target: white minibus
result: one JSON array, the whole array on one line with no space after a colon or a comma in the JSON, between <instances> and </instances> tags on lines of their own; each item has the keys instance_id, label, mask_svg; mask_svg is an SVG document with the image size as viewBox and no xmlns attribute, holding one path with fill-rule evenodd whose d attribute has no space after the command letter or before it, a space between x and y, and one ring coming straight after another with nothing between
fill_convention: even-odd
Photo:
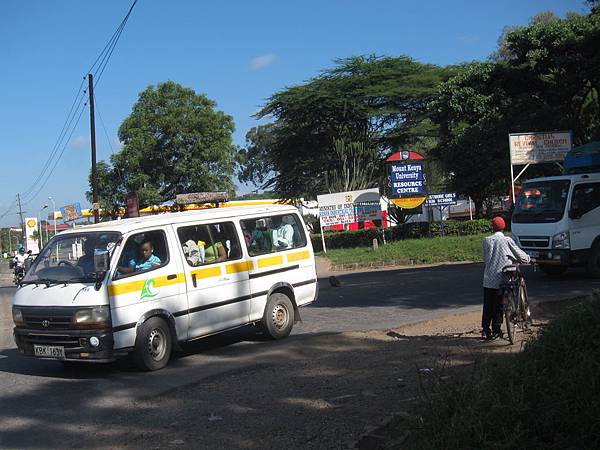
<instances>
[{"instance_id":1,"label":"white minibus","mask_svg":"<svg viewBox=\"0 0 600 450\"><path fill-rule=\"evenodd\" d=\"M258 324L273 340L286 337L300 317L298 308L316 300L318 289L313 249L302 218L295 207L286 204L257 207L227 207L133 218L85 226L60 233L51 239L29 269L15 295L13 303L14 337L20 353L27 356L66 361L109 361L131 353L137 365L144 370L158 370L166 365L172 353L182 343L249 324Z\"/></svg>"}]
</instances>

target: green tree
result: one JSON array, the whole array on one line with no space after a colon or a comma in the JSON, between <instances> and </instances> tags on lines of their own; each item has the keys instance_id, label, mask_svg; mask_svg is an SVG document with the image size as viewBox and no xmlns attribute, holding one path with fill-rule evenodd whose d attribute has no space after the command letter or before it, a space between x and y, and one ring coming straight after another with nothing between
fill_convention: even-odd
<instances>
[{"instance_id":1,"label":"green tree","mask_svg":"<svg viewBox=\"0 0 600 450\"><path fill-rule=\"evenodd\" d=\"M141 93L130 114L122 123L117 134L124 147L110 157L110 164L102 161L98 166L98 183L102 207L113 208L124 205L126 193L137 193L142 207L174 198L179 193L222 190L234 192L232 177L236 164L237 152L232 140L234 125L232 117L215 109L216 103L205 96L171 81L167 81L156 86L151 86Z\"/></svg>"},{"instance_id":2,"label":"green tree","mask_svg":"<svg viewBox=\"0 0 600 450\"><path fill-rule=\"evenodd\" d=\"M274 190L284 197L313 197L317 194L345 186L364 187L377 183L383 176L385 156L402 145L416 145L422 140L436 135L435 125L427 119L427 105L432 99L438 85L449 76L450 69L419 63L405 56L395 58L389 57L362 56L337 60L336 65L304 84L288 88L273 95L258 114L258 118L273 118L273 123L255 128L248 133L246 147L241 151L242 161L240 180L255 183Z\"/></svg>"}]
</instances>

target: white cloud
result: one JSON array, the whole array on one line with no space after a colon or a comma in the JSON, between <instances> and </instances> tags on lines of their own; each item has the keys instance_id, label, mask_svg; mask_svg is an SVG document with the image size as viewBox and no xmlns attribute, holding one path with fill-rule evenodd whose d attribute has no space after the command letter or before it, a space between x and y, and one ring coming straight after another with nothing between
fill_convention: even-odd
<instances>
[{"instance_id":1,"label":"white cloud","mask_svg":"<svg viewBox=\"0 0 600 450\"><path fill-rule=\"evenodd\" d=\"M78 136L71 140L71 141L69 145L71 149L80 150L89 149L90 147L90 142L89 137L85 136Z\"/></svg>"},{"instance_id":2,"label":"white cloud","mask_svg":"<svg viewBox=\"0 0 600 450\"><path fill-rule=\"evenodd\" d=\"M270 53L263 55L259 56L252 59L250 63L251 70L259 70L263 68L267 67L273 63L277 55Z\"/></svg>"}]
</instances>

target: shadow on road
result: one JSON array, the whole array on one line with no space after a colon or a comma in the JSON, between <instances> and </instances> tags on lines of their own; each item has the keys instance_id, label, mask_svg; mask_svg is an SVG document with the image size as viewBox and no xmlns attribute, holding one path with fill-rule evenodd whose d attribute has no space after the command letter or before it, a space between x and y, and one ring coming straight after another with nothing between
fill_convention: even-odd
<instances>
[{"instance_id":1,"label":"shadow on road","mask_svg":"<svg viewBox=\"0 0 600 450\"><path fill-rule=\"evenodd\" d=\"M455 308L482 304L482 285L483 265L479 263L468 264L442 265L433 267L392 269L357 273L337 274L336 278L340 283L341 287L332 287L327 277L319 278L320 296L310 308L345 308L396 307L406 309L416 308L430 310ZM524 272L527 279L529 293L532 301L544 301L571 297L589 293L595 288L600 288L600 280L589 277L583 269L572 269L563 276L554 278L547 276L531 267L525 267Z\"/></svg>"}]
</instances>

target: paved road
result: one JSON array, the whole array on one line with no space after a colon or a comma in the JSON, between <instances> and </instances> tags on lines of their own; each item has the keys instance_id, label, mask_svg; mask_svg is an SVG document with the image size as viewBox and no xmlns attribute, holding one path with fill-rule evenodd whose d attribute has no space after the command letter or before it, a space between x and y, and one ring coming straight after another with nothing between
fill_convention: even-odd
<instances>
[{"instance_id":1,"label":"paved road","mask_svg":"<svg viewBox=\"0 0 600 450\"><path fill-rule=\"evenodd\" d=\"M302 356L303 341L307 333L326 333L343 331L388 328L455 312L465 311L480 307L481 299L480 283L482 268L480 264L468 264L338 275L342 287L331 287L326 278L320 279L320 294L318 303L302 310L303 323L296 326L293 337L277 342L264 342L251 331L246 329L201 341L193 346L186 355L175 358L167 369L154 373L138 373L127 360L111 364L67 369L57 362L26 359L18 356L11 339L10 299L14 291L11 287L0 288L0 405L0 447L30 448L61 447L63 436L70 436L72 441L81 438L71 427L101 421L109 424L118 421L119 405L136 403L203 380L228 377L257 366L273 365L291 361ZM528 269L527 274L532 301L550 300L584 294L600 286L600 280L591 280L582 272L574 271L560 279L551 279Z\"/></svg>"}]
</instances>

